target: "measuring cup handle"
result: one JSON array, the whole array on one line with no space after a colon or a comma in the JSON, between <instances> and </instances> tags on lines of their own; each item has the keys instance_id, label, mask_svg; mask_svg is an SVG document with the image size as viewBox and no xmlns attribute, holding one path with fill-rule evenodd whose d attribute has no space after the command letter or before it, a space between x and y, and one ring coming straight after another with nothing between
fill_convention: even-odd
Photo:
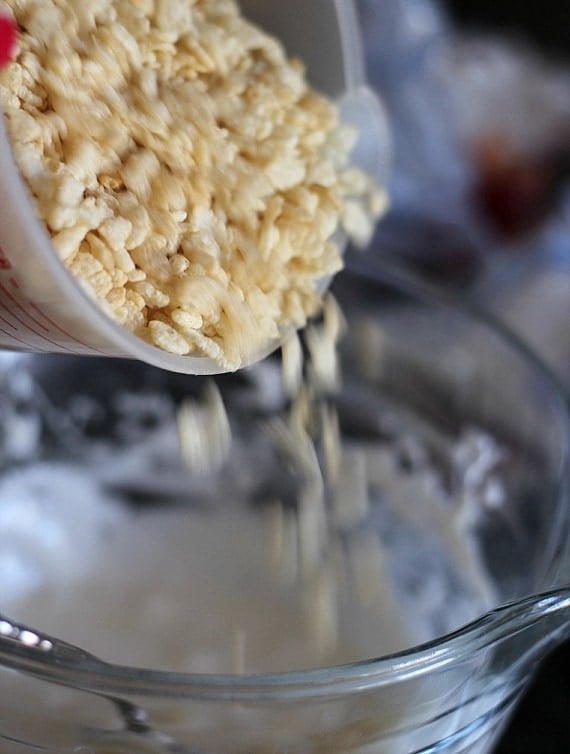
<instances>
[{"instance_id":1,"label":"measuring cup handle","mask_svg":"<svg viewBox=\"0 0 570 754\"><path fill-rule=\"evenodd\" d=\"M376 179L381 186L386 186L392 162L393 143L388 114L376 93L367 85L361 84L348 92L338 101L338 105L342 121L354 128L359 137L351 157L352 163Z\"/></svg>"}]
</instances>

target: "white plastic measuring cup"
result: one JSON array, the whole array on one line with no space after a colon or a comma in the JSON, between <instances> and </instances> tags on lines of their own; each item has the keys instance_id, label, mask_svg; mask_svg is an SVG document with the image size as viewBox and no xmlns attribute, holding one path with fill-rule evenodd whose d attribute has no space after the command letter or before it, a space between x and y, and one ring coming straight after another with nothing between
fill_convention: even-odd
<instances>
[{"instance_id":1,"label":"white plastic measuring cup","mask_svg":"<svg viewBox=\"0 0 570 754\"><path fill-rule=\"evenodd\" d=\"M108 317L81 287L58 258L46 230L36 216L34 208L14 161L3 121L0 116L0 348L19 351L131 357L171 371L190 374L213 374L222 371L218 364L206 357L177 356L160 350L126 331ZM383 180L387 169L389 139L386 119L376 98L365 85L364 67L356 13L352 0L241 0L244 14L283 40L290 53L305 61L311 82L318 89L339 102L344 120L355 125L363 136L356 150L355 161Z\"/></svg>"}]
</instances>

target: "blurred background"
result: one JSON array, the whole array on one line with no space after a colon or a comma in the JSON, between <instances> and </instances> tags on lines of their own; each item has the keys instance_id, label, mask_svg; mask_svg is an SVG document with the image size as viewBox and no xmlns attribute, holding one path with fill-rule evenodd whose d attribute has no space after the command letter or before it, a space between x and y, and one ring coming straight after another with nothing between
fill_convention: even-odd
<instances>
[{"instance_id":1,"label":"blurred background","mask_svg":"<svg viewBox=\"0 0 570 754\"><path fill-rule=\"evenodd\" d=\"M546 7L539 3L522 3L509 0L447 0L446 9L460 27L521 38L542 56L566 66L570 65L570 4L565 0L550 0ZM544 665L505 734L496 754L534 754L540 752L567 752L570 748L570 722L568 718L568 702L570 698L570 643L556 651ZM564 354L570 354L570 281L561 284L564 297L560 306L560 322L567 322L565 338L559 345L560 358L553 357L557 364L564 365ZM561 261L570 267L570 234L563 237L560 249ZM569 149L570 135L567 131L566 149Z\"/></svg>"},{"instance_id":2,"label":"blurred background","mask_svg":"<svg viewBox=\"0 0 570 754\"><path fill-rule=\"evenodd\" d=\"M548 58L557 58L567 61L570 57L570 9L566 0L551 0L545 5L534 3L521 3L514 0L445 0L444 6L447 12L464 28L497 32L523 37Z\"/></svg>"},{"instance_id":3,"label":"blurred background","mask_svg":"<svg viewBox=\"0 0 570 754\"><path fill-rule=\"evenodd\" d=\"M387 259L411 266L417 273L472 298L496 314L530 344L570 390L570 3L566 0L551 0L547 3L524 3L506 0L359 0L366 37L368 73L383 98L393 124L394 156L390 189L393 202L389 215L379 228L370 264L385 264ZM570 644L562 647L545 663L498 746L497 754L560 754L570 752Z\"/></svg>"}]
</instances>

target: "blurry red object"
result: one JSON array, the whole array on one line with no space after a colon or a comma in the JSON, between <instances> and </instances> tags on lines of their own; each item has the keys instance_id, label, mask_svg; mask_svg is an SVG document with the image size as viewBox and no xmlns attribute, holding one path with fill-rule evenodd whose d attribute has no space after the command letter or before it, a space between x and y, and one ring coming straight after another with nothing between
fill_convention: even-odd
<instances>
[{"instance_id":1,"label":"blurry red object","mask_svg":"<svg viewBox=\"0 0 570 754\"><path fill-rule=\"evenodd\" d=\"M11 61L15 51L17 36L17 29L13 22L7 17L0 15L0 68L7 65Z\"/></svg>"},{"instance_id":2,"label":"blurry red object","mask_svg":"<svg viewBox=\"0 0 570 754\"><path fill-rule=\"evenodd\" d=\"M569 155L566 150L554 147L545 151L542 155L524 155L519 153L501 136L481 138L475 149L475 165L477 173L475 200L479 209L497 233L507 239L516 239L539 228L556 207L560 192L568 175Z\"/></svg>"}]
</instances>

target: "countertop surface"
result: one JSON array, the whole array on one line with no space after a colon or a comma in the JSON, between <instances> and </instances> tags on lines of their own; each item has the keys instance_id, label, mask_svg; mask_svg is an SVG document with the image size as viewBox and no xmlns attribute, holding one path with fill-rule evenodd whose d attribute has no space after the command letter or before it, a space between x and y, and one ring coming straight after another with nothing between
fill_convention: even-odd
<instances>
[{"instance_id":1,"label":"countertop surface","mask_svg":"<svg viewBox=\"0 0 570 754\"><path fill-rule=\"evenodd\" d=\"M496 749L495 754L567 754L570 749L570 641L554 652L543 665L516 712Z\"/></svg>"}]
</instances>

